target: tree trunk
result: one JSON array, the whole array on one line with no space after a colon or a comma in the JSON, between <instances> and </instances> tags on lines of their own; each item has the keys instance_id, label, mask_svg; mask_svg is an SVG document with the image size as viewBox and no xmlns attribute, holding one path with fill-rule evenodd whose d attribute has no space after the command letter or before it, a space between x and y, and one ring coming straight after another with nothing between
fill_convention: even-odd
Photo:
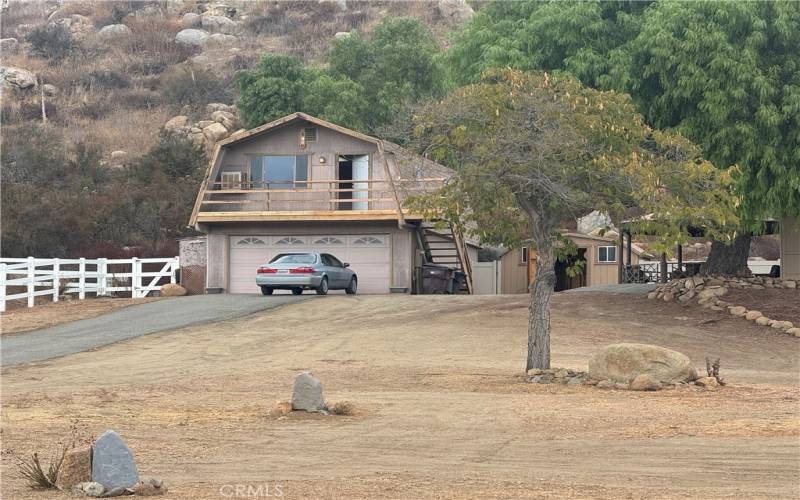
<instances>
[{"instance_id":1,"label":"tree trunk","mask_svg":"<svg viewBox=\"0 0 800 500\"><path fill-rule=\"evenodd\" d=\"M749 255L751 237L751 233L744 233L735 237L731 244L727 244L716 240L712 242L712 246L703 271L709 274L719 274L737 276L747 276L751 275L747 262Z\"/></svg>"},{"instance_id":2,"label":"tree trunk","mask_svg":"<svg viewBox=\"0 0 800 500\"><path fill-rule=\"evenodd\" d=\"M528 337L528 347L526 367L526 371L532 368L545 369L550 368L550 303L554 290L556 279L554 266L555 260L552 242L548 238L537 242L537 262L535 278L530 294Z\"/></svg>"}]
</instances>

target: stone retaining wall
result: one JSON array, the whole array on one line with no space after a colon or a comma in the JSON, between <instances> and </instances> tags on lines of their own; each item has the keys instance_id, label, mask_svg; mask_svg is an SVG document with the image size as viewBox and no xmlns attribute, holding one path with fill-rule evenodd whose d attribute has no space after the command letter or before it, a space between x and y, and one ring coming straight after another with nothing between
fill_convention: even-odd
<instances>
[{"instance_id":1,"label":"stone retaining wall","mask_svg":"<svg viewBox=\"0 0 800 500\"><path fill-rule=\"evenodd\" d=\"M791 322L767 318L760 311L748 310L745 306L733 304L722 299L730 289L759 289L776 288L793 289L797 288L797 282L793 280L783 280L778 278L760 277L695 276L690 278L677 279L661 285L647 295L649 299L659 299L669 302L686 302L696 299L698 304L713 311L727 311L731 314L752 321L761 326L766 326L796 337L800 337L800 329Z\"/></svg>"}]
</instances>

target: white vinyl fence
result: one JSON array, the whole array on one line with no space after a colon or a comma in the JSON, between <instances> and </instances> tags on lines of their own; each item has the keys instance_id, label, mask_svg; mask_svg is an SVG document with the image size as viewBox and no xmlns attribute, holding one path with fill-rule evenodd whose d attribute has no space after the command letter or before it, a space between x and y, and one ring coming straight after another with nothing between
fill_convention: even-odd
<instances>
[{"instance_id":1,"label":"white vinyl fence","mask_svg":"<svg viewBox=\"0 0 800 500\"><path fill-rule=\"evenodd\" d=\"M176 273L179 268L179 258L83 259L41 259L29 257L27 258L0 258L0 311L6 311L6 301L26 299L28 307L34 307L36 296L51 296L53 301L58 302L60 294L77 294L79 299L84 299L88 293L103 296L118 292L131 292L132 298L142 298L155 291L167 280L171 283L176 283ZM7 294L8 290L16 293Z\"/></svg>"}]
</instances>

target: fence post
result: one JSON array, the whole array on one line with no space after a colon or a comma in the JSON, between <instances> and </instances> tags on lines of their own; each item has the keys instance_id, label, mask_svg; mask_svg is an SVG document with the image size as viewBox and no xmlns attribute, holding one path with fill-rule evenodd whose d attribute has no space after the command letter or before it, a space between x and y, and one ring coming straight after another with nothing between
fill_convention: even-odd
<instances>
[{"instance_id":1,"label":"fence post","mask_svg":"<svg viewBox=\"0 0 800 500\"><path fill-rule=\"evenodd\" d=\"M131 288L132 292L131 297L134 298L138 298L139 288L141 287L140 264L137 257L133 257L131 260L132 268L131 275Z\"/></svg>"},{"instance_id":2,"label":"fence post","mask_svg":"<svg viewBox=\"0 0 800 500\"><path fill-rule=\"evenodd\" d=\"M85 258L79 258L79 299L85 299L86 274L86 265Z\"/></svg>"},{"instance_id":3,"label":"fence post","mask_svg":"<svg viewBox=\"0 0 800 500\"><path fill-rule=\"evenodd\" d=\"M107 258L99 258L98 261L98 274L97 283L98 289L97 296L106 296L107 278Z\"/></svg>"},{"instance_id":4,"label":"fence post","mask_svg":"<svg viewBox=\"0 0 800 500\"><path fill-rule=\"evenodd\" d=\"M176 282L176 272L179 267L179 257L175 257L172 261L171 263L170 272L170 283L175 284Z\"/></svg>"},{"instance_id":5,"label":"fence post","mask_svg":"<svg viewBox=\"0 0 800 500\"><path fill-rule=\"evenodd\" d=\"M34 297L35 288L34 284L35 272L35 264L33 256L29 256L27 262L27 306L30 308L34 307L35 295Z\"/></svg>"},{"instance_id":6,"label":"fence post","mask_svg":"<svg viewBox=\"0 0 800 500\"><path fill-rule=\"evenodd\" d=\"M53 302L59 302L60 280L60 262L58 258L53 259Z\"/></svg>"},{"instance_id":7,"label":"fence post","mask_svg":"<svg viewBox=\"0 0 800 500\"><path fill-rule=\"evenodd\" d=\"M6 263L0 263L0 312L4 312L6 308Z\"/></svg>"}]
</instances>

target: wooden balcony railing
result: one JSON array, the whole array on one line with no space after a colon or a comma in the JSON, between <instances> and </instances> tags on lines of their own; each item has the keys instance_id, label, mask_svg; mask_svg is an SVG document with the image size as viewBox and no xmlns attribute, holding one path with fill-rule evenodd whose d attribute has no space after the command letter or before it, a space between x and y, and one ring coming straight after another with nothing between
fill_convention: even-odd
<instances>
[{"instance_id":1,"label":"wooden balcony railing","mask_svg":"<svg viewBox=\"0 0 800 500\"><path fill-rule=\"evenodd\" d=\"M426 178L422 179L388 181L384 180L340 180L284 181L214 182L209 184L201 204L201 212L237 211L250 212L291 211L398 210L397 204L409 196L422 194L440 188L446 179L442 178ZM298 186L292 188L286 186Z\"/></svg>"}]
</instances>

